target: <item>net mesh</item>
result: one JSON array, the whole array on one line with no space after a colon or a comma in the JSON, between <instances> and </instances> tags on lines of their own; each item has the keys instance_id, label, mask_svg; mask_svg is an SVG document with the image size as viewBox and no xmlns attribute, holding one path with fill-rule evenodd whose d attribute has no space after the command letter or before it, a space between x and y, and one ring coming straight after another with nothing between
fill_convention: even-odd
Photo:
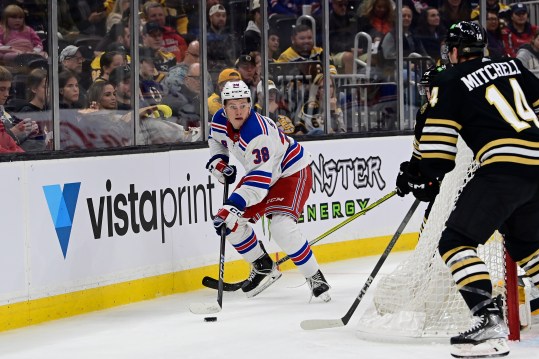
<instances>
[{"instance_id":1,"label":"net mesh","mask_svg":"<svg viewBox=\"0 0 539 359\"><path fill-rule=\"evenodd\" d=\"M453 208L460 193L466 184L473 176L478 166L469 149L460 138L457 145L458 149L455 169L445 176L438 195L413 253L390 274L381 278L375 289L373 303L366 311L360 320L359 327L360 332L409 337L447 337L469 329L471 321L470 311L459 293L448 269L438 253L437 246L446 221ZM479 246L478 253L489 269L493 284L493 295L504 294L505 274L503 238L496 232L484 246Z\"/></svg>"}]
</instances>

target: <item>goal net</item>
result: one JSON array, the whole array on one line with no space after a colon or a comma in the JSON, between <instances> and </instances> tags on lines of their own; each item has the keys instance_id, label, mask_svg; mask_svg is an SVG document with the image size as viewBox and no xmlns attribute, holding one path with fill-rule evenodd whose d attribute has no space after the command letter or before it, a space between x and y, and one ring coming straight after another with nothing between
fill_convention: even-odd
<instances>
[{"instance_id":1,"label":"goal net","mask_svg":"<svg viewBox=\"0 0 539 359\"><path fill-rule=\"evenodd\" d=\"M381 334L385 337L398 336L402 337L423 338L448 337L469 329L472 318L469 310L458 291L449 270L438 253L438 242L447 220L461 191L479 166L473 159L472 152L459 137L457 158L455 169L445 176L438 195L413 253L390 274L381 278L374 290L374 300L359 321L359 332L366 334ZM505 257L502 237L497 231L484 246L479 246L478 253L489 269L493 285L493 295L502 294L506 298L506 282Z\"/></svg>"}]
</instances>

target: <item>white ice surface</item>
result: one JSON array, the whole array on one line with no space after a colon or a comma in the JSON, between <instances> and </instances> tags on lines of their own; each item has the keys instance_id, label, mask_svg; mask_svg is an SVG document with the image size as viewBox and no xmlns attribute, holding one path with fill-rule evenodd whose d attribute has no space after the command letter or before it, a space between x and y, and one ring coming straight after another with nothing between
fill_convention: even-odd
<instances>
[{"instance_id":1,"label":"white ice surface","mask_svg":"<svg viewBox=\"0 0 539 359\"><path fill-rule=\"evenodd\" d=\"M170 296L11 331L0 333L0 358L103 359L114 358L143 359L179 358L258 359L270 358L343 359L409 358L418 359L451 358L448 344L385 342L364 341L358 338L356 327L359 316L365 309L372 296L372 290L368 292L351 321L343 328L303 331L298 324L305 319L341 318L351 305L379 257L375 256L366 258L321 265L323 270L332 287L332 301L328 303L316 302L308 303L309 292L302 276L296 271L285 272L282 278L267 290L255 298L247 299L241 292L225 293L223 311L217 314L218 321L211 323L204 322L202 317L189 312L188 305L199 301L206 302L216 300L216 291L206 289L190 293ZM537 359L539 351L539 326L523 333L523 341L510 343L511 351L508 358ZM379 275L390 272L407 254L391 254Z\"/></svg>"}]
</instances>

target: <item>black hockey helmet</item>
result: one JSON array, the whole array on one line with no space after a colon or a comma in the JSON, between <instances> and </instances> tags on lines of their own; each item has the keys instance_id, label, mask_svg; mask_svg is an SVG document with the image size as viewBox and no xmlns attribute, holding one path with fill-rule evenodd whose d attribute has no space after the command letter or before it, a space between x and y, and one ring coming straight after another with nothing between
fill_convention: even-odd
<instances>
[{"instance_id":1,"label":"black hockey helmet","mask_svg":"<svg viewBox=\"0 0 539 359\"><path fill-rule=\"evenodd\" d=\"M459 56L478 55L482 55L487 42L486 38L486 34L483 28L475 22L465 21L460 22L452 25L449 29L446 35L445 44L446 48L444 52L446 56L455 46L458 50Z\"/></svg>"},{"instance_id":2,"label":"black hockey helmet","mask_svg":"<svg viewBox=\"0 0 539 359\"><path fill-rule=\"evenodd\" d=\"M447 69L446 65L432 65L425 71L418 84L418 91L420 95L426 95L426 89L430 88L434 79L436 78L438 74Z\"/></svg>"}]
</instances>

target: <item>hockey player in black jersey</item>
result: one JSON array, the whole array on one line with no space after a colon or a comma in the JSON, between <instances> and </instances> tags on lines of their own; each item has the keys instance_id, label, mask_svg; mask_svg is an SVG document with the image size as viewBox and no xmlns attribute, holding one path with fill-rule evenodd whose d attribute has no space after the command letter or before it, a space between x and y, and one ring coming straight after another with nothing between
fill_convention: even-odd
<instances>
[{"instance_id":1,"label":"hockey player in black jersey","mask_svg":"<svg viewBox=\"0 0 539 359\"><path fill-rule=\"evenodd\" d=\"M419 141L419 174L411 180L416 197L421 196L421 191L429 191L445 174L453 169L459 134L473 152L480 166L475 175L463 190L447 222L439 243L439 252L449 268L463 298L476 320L470 329L451 339L453 357L494 357L508 355L507 338L508 332L498 301L492 297L492 285L488 269L476 253L477 245L485 243L497 228L505 235L505 245L510 255L534 282L535 286L539 286L539 186L539 79L526 69L519 60L510 58L494 61L482 56L486 42L484 30L474 23L463 21L451 26L446 37L446 53L453 67L440 74L433 83L428 113Z\"/></svg>"}]
</instances>

